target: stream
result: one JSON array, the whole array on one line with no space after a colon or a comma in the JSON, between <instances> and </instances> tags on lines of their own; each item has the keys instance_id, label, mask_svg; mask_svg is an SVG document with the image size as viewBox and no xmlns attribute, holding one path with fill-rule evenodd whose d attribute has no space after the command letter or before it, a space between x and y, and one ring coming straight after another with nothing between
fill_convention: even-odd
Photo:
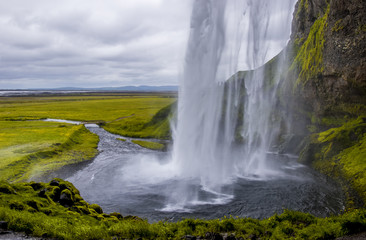
<instances>
[{"instance_id":1,"label":"stream","mask_svg":"<svg viewBox=\"0 0 366 240\"><path fill-rule=\"evenodd\" d=\"M121 212L124 216L133 215L148 219L150 223L161 220L177 221L183 218L202 218L206 219L221 218L225 216L263 218L271 216L275 213L281 213L285 208L309 213L322 217L341 212L344 208L344 196L339 186L325 177L309 168L296 162L297 158L293 156L268 153L280 174L266 178L262 178L254 176L248 177L236 177L231 184L225 185L219 194L206 189L198 184L193 180L176 178L169 164L170 153L150 150L141 147L131 142L131 139L112 134L94 124L84 124L88 129L99 136L100 140L98 147L100 153L90 164L76 172L66 180L73 183L80 191L82 196L87 202L99 204L105 212ZM169 204L170 196L175 194L175 190L181 187L181 181L189 182L185 198L191 198L191 188L198 192L197 198L184 208L176 208ZM123 137L126 141L117 140Z\"/></svg>"}]
</instances>

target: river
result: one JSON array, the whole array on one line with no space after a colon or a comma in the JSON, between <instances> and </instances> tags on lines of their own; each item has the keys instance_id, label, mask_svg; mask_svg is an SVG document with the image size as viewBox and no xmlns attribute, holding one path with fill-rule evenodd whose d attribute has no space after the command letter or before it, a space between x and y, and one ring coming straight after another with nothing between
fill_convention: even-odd
<instances>
[{"instance_id":1,"label":"river","mask_svg":"<svg viewBox=\"0 0 366 240\"><path fill-rule=\"evenodd\" d=\"M170 166L170 153L150 150L141 147L131 142L129 138L124 141L118 140L121 136L110 133L94 124L85 124L88 129L99 136L100 140L98 147L99 154L92 163L75 173L67 179L79 189L83 198L90 203L98 203L105 212L119 212L125 215L135 215L153 222L161 220L175 221L185 218L202 218L206 219L221 218L225 216L263 218L268 217L276 213L280 213L285 209L297 210L323 217L338 213L344 209L344 195L338 185L306 166L296 163L297 158L293 156L268 153L274 166L278 166L278 174L267 178L261 178L254 175L249 177L236 177L231 184L225 185L218 194L202 187L193 180L177 178ZM188 182L185 197L195 199L183 208L173 208L169 202L170 196L175 194L176 189L180 188L182 181ZM198 196L190 196L191 192L197 192Z\"/></svg>"}]
</instances>

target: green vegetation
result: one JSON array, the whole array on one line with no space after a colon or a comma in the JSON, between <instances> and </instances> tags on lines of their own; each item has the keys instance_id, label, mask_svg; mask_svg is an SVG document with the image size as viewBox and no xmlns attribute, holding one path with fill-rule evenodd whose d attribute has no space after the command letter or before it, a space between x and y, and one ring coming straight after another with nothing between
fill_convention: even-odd
<instances>
[{"instance_id":1,"label":"green vegetation","mask_svg":"<svg viewBox=\"0 0 366 240\"><path fill-rule=\"evenodd\" d=\"M366 120L366 116L361 116L356 119L349 121L339 127L329 129L323 132L313 134L311 137L308 145L303 152L301 156L302 161L306 161L306 159L311 159L312 165L318 170L334 178L355 189L364 202L366 202ZM349 205L352 206L355 200L353 196L349 195L348 197Z\"/></svg>"},{"instance_id":2,"label":"green vegetation","mask_svg":"<svg viewBox=\"0 0 366 240\"><path fill-rule=\"evenodd\" d=\"M90 132L82 125L75 125L38 121L0 121L0 180L16 181L27 180L34 177L38 178L49 174L65 165L72 164L92 159L97 153L98 136Z\"/></svg>"},{"instance_id":3,"label":"green vegetation","mask_svg":"<svg viewBox=\"0 0 366 240\"><path fill-rule=\"evenodd\" d=\"M323 63L323 52L325 40L324 37L324 33L327 26L328 14L330 9L329 4L326 13L321 17L316 20L311 28L308 36L304 43L301 46L290 69L299 69L299 75L294 87L297 87L300 83L304 86L310 78L312 78L323 72L324 68ZM294 41L298 44L300 43L299 39L298 41ZM305 1L302 0L301 4ZM307 0L305 4L306 6Z\"/></svg>"},{"instance_id":4,"label":"green vegetation","mask_svg":"<svg viewBox=\"0 0 366 240\"><path fill-rule=\"evenodd\" d=\"M24 232L29 235L43 237L62 239L134 239L138 238L147 239L181 239L188 235L207 237L222 235L240 237L247 239L331 239L345 235L361 232L366 226L366 210L353 210L342 215L325 218L317 218L309 214L286 210L281 214L276 214L268 219L260 220L248 218L227 217L212 220L186 219L175 223L162 221L151 224L137 217L129 216L124 217L118 213L105 214L99 205L85 203L78 190L70 183L57 178L48 183L38 183L34 182L10 184L6 182L0 182L0 220L6 221L9 230Z\"/></svg>"},{"instance_id":5,"label":"green vegetation","mask_svg":"<svg viewBox=\"0 0 366 240\"><path fill-rule=\"evenodd\" d=\"M133 143L137 144L142 147L154 150L163 150L165 147L165 145L157 142L146 141L138 140L132 140Z\"/></svg>"},{"instance_id":6,"label":"green vegetation","mask_svg":"<svg viewBox=\"0 0 366 240\"><path fill-rule=\"evenodd\" d=\"M175 116L176 102L164 107L155 113L155 115L150 118L141 119L137 119L137 117L131 118L125 118L108 123L102 126L103 128L110 132L121 135L130 137L141 138L148 138L167 139L171 139L170 124L171 119Z\"/></svg>"},{"instance_id":7,"label":"green vegetation","mask_svg":"<svg viewBox=\"0 0 366 240\"><path fill-rule=\"evenodd\" d=\"M114 133L154 138L170 138L170 128L168 116L170 112L170 104L175 101L174 96L163 94L129 94L123 93L100 94L96 93L87 95L74 95L54 96L50 95L29 97L6 97L0 98L0 180L17 181L23 181L31 179L39 179L46 176L65 165L77 163L93 159L97 152L98 137L90 132L82 125L78 126L64 123L58 123L39 121L38 120L48 118L62 119L96 123Z\"/></svg>"}]
</instances>

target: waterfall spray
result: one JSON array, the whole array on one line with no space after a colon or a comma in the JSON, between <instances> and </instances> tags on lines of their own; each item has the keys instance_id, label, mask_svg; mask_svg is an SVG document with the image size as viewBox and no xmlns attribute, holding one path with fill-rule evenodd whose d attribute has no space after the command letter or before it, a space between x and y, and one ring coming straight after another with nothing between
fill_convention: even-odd
<instances>
[{"instance_id":1,"label":"waterfall spray","mask_svg":"<svg viewBox=\"0 0 366 240\"><path fill-rule=\"evenodd\" d=\"M179 91L177 127L174 132L173 162L177 169L179 177L183 179L170 200L172 204L184 206L198 199L197 189L190 186L198 184L201 189L215 194L221 197L229 196L222 190L224 186L232 182L238 176L246 176L251 175L264 176L271 172L266 163L266 154L269 149L273 133L279 128L273 124L273 110L276 103L275 99L276 89L280 79L277 69L271 77L271 86L266 88L267 81L265 70L259 68L268 60L271 43L268 39L269 29L274 26L271 22L275 21L276 28L280 29L282 25L286 29L281 31L279 38L283 48L290 34L289 23L294 1L242 0L232 1L210 0L204 1L196 0L193 5L191 20L191 30L186 54L184 72ZM235 74L243 62L247 69L252 70L242 74ZM229 81L224 81L233 75ZM281 16L284 11L286 16Z\"/></svg>"}]
</instances>

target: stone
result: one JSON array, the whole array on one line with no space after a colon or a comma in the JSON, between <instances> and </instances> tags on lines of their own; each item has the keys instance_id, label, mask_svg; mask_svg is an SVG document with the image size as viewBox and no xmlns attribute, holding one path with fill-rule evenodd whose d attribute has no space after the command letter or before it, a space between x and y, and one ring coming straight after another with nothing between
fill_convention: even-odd
<instances>
[{"instance_id":1,"label":"stone","mask_svg":"<svg viewBox=\"0 0 366 240\"><path fill-rule=\"evenodd\" d=\"M59 181L55 179L54 179L52 180L51 180L49 184L52 186L59 186Z\"/></svg>"},{"instance_id":2,"label":"stone","mask_svg":"<svg viewBox=\"0 0 366 240\"><path fill-rule=\"evenodd\" d=\"M0 229L6 230L8 227L8 222L4 221L0 221Z\"/></svg>"}]
</instances>

